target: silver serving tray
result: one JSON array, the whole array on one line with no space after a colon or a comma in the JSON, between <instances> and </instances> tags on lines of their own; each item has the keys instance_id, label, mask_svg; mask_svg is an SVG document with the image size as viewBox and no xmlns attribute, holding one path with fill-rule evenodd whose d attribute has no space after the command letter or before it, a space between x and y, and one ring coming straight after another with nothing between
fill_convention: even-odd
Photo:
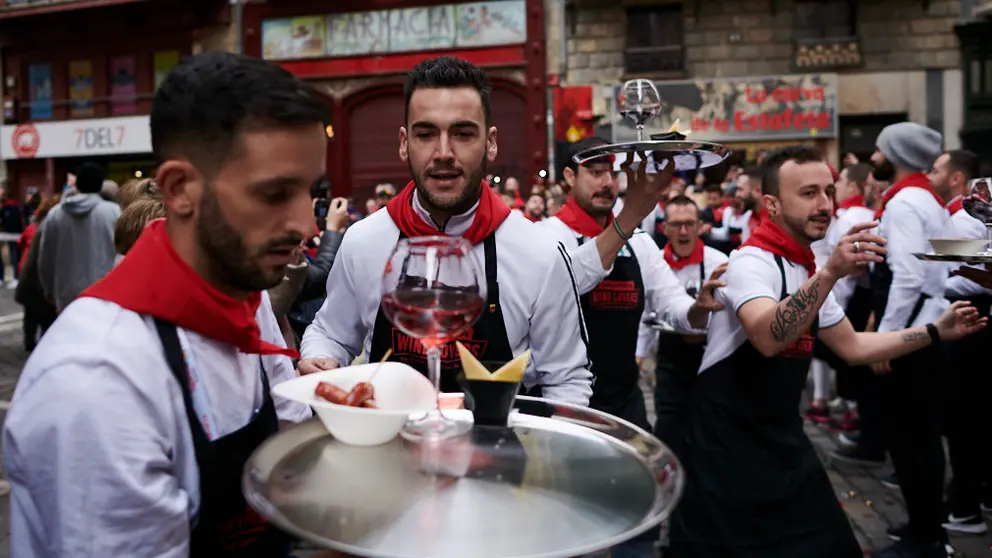
<instances>
[{"instance_id":1,"label":"silver serving tray","mask_svg":"<svg viewBox=\"0 0 992 558\"><path fill-rule=\"evenodd\" d=\"M975 265L992 263L992 256L974 255L967 256L965 255L940 254L930 253L914 253L913 255L918 259L926 261L947 262L955 262Z\"/></svg>"},{"instance_id":2,"label":"silver serving tray","mask_svg":"<svg viewBox=\"0 0 992 558\"><path fill-rule=\"evenodd\" d=\"M316 419L276 434L259 447L245 466L243 491L250 505L284 531L324 547L361 557L378 558L572 558L606 549L651 529L669 516L682 493L685 478L676 456L655 437L625 421L585 408L524 396L518 397L509 429L476 428L471 436L445 441L442 446L422 446L397 438L385 445L370 447L348 446L337 442ZM472 420L469 410L445 413L460 420Z\"/></svg>"},{"instance_id":3,"label":"silver serving tray","mask_svg":"<svg viewBox=\"0 0 992 558\"><path fill-rule=\"evenodd\" d=\"M600 146L583 151L573 156L574 163L581 164L595 158L618 153L645 153L660 152L673 157L677 171L688 171L710 167L723 162L731 153L730 149L720 144L702 141L678 140L647 140L612 144Z\"/></svg>"}]
</instances>

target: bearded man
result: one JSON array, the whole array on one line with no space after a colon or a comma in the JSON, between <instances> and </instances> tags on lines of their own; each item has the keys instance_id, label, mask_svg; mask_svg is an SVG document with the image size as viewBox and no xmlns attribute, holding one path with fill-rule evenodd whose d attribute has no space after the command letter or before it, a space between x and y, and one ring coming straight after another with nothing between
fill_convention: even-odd
<instances>
[{"instance_id":1,"label":"bearded man","mask_svg":"<svg viewBox=\"0 0 992 558\"><path fill-rule=\"evenodd\" d=\"M277 66L240 55L212 52L190 58L173 69L155 95L150 118L153 151L160 163L154 179L167 216L149 224L128 254L110 273L66 307L24 367L5 426L3 444L4 467L11 481L11 553L24 558L61 556L88 557L125 556L282 558L290 542L248 506L241 490L242 470L251 453L285 421L294 422L311 417L308 406L272 399L270 386L294 376L294 369L265 290L280 283L302 242L315 227L309 192L313 184L326 181L326 107L316 90Z\"/></svg>"},{"instance_id":2,"label":"bearded man","mask_svg":"<svg viewBox=\"0 0 992 558\"><path fill-rule=\"evenodd\" d=\"M535 225L520 212L511 210L485 180L488 166L498 157L497 130L491 119L489 79L482 70L465 61L447 56L423 61L407 76L405 121L399 128L399 157L409 165L412 179L386 207L354 225L344 238L327 282L327 298L302 339L300 373L310 373L350 364L363 350L373 362L392 350L391 360L403 362L427 374L426 350L394 329L380 307L382 299L379 287L387 260L400 238L444 235L461 236L473 245L472 254L485 268L488 298L481 317L460 341L475 348L480 361L506 362L530 349L533 353L523 382L528 389L540 384L545 398L586 405L592 392L588 356L573 275L565 250L554 240L536 233ZM456 378L462 367L457 358L441 361L441 391L460 391Z\"/></svg>"}]
</instances>

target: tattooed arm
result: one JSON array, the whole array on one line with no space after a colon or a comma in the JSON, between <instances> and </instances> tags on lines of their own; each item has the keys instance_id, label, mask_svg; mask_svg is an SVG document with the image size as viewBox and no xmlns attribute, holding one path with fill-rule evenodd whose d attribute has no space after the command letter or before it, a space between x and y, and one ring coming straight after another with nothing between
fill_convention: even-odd
<instances>
[{"instance_id":1,"label":"tattooed arm","mask_svg":"<svg viewBox=\"0 0 992 558\"><path fill-rule=\"evenodd\" d=\"M768 298L757 298L747 302L738 308L738 319L747 333L749 340L761 354L768 357L775 356L788 347L808 331L837 279L825 270L821 270L810 278L792 295L779 302Z\"/></svg>"},{"instance_id":2,"label":"tattooed arm","mask_svg":"<svg viewBox=\"0 0 992 558\"><path fill-rule=\"evenodd\" d=\"M850 323L846 319L834 326L820 331L819 338L839 356L851 365L860 365L892 360L930 345L932 341L926 326L919 326L897 331L878 333L855 332ZM973 333L985 327L986 319L980 319L977 310L968 303L955 302L932 324L936 327L940 340L954 340Z\"/></svg>"}]
</instances>

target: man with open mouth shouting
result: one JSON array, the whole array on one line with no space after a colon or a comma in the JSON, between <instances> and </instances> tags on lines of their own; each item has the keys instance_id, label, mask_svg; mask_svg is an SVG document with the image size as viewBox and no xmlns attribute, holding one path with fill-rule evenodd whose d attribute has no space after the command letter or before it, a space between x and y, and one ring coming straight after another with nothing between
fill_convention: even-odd
<instances>
[{"instance_id":1,"label":"man with open mouth shouting","mask_svg":"<svg viewBox=\"0 0 992 558\"><path fill-rule=\"evenodd\" d=\"M392 348L392 358L426 373L427 359L423 347L394 329L380 308L382 298L379 287L386 262L400 238L443 235L461 236L473 244L473 256L484 263L488 297L481 317L461 341L483 361L505 362L531 348L533 354L523 383L528 387L540 384L547 398L586 405L592 390L585 339L572 274L564 251L553 239L543 238L521 212L512 211L484 180L488 165L497 158L497 128L491 120L489 80L483 71L467 62L449 57L425 60L409 73L406 85L406 116L399 129L399 157L408 163L413 179L385 208L354 225L344 239L328 281L326 301L303 337L300 373L311 373L351 363L363 350L375 361ZM455 378L462 367L456 353L444 348L441 353L455 356L442 359L441 391L460 391Z\"/></svg>"}]
</instances>

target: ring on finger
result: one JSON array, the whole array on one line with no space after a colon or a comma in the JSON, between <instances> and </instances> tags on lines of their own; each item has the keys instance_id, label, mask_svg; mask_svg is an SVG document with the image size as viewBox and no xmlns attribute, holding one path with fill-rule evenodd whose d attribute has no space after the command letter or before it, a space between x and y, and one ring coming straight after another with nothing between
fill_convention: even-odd
<instances>
[{"instance_id":1,"label":"ring on finger","mask_svg":"<svg viewBox=\"0 0 992 558\"><path fill-rule=\"evenodd\" d=\"M860 245L859 241L855 241L854 244L854 251L855 253L859 253L861 252Z\"/></svg>"}]
</instances>

